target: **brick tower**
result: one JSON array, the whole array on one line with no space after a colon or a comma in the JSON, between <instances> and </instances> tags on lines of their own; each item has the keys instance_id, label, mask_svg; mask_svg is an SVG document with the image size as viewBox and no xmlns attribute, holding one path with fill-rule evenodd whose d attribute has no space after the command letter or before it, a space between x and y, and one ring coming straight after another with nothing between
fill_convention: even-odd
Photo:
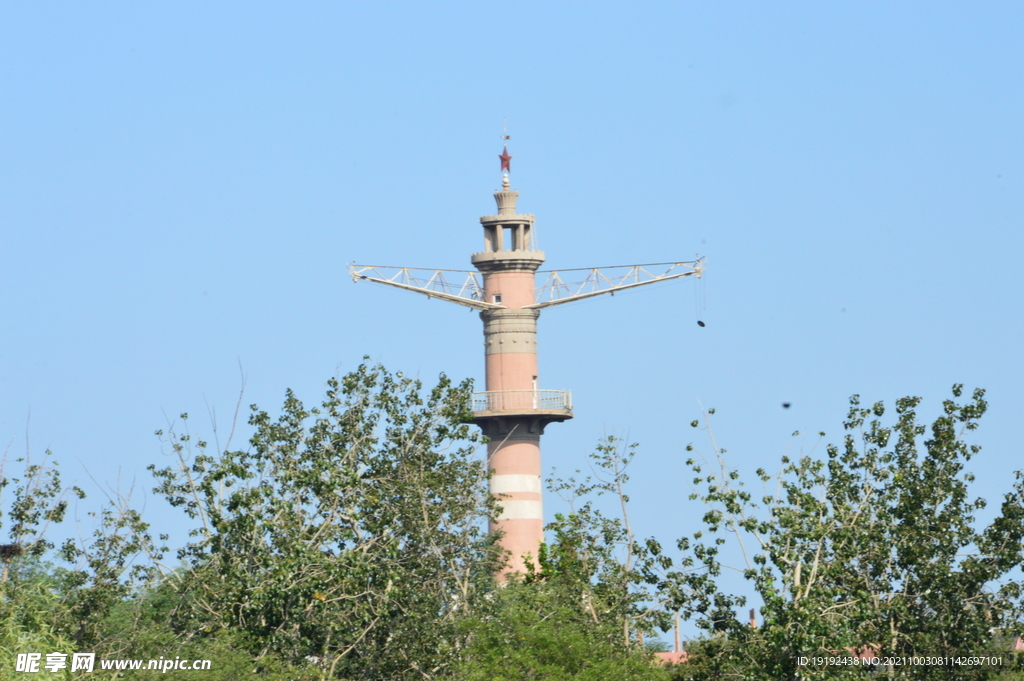
<instances>
[{"instance_id":1,"label":"brick tower","mask_svg":"<svg viewBox=\"0 0 1024 681\"><path fill-rule=\"evenodd\" d=\"M567 390L540 390L537 353L537 323L541 309L616 291L703 273L703 260L542 272L547 277L538 289L535 281L546 254L536 249L535 216L516 212L519 193L509 187L510 158L506 148L501 156L502 188L494 193L498 214L480 217L484 239L484 251L473 254L470 261L479 273L466 270L419 270L411 268L350 265L353 281L365 280L407 290L479 310L484 329L485 365L485 391L472 394L474 421L488 438L487 455L492 474L489 487L503 509L490 528L502 532L501 545L511 554L503 574L524 571L528 557L536 558L543 536L542 473L540 439L547 424L572 419L572 394ZM567 276L583 277L569 282Z\"/></svg>"},{"instance_id":2,"label":"brick tower","mask_svg":"<svg viewBox=\"0 0 1024 681\"><path fill-rule=\"evenodd\" d=\"M491 528L503 532L501 543L511 554L508 571L524 571L526 554L536 557L543 534L542 479L540 438L547 423L571 419L571 396L567 391L540 390L538 386L537 325L540 310L535 308L535 274L545 259L542 251L534 250L534 215L516 213L518 192L510 189L506 172L501 190L494 194L499 213L482 217L485 251L472 255L471 262L482 274L484 299L504 307L480 311L484 329L486 391L475 407L474 420L488 438L488 463L493 472L490 482L490 491L500 499L502 512Z\"/></svg>"}]
</instances>

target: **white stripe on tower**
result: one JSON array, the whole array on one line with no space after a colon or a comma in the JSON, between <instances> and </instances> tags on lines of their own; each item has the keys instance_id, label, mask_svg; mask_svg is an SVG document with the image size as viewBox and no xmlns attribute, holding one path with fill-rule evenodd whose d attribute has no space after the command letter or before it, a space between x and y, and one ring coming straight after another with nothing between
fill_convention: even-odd
<instances>
[{"instance_id":1,"label":"white stripe on tower","mask_svg":"<svg viewBox=\"0 0 1024 681\"><path fill-rule=\"evenodd\" d=\"M503 495L498 502L502 508L502 512L499 516L499 520L543 519L543 514L542 501L536 500L525 500L504 498Z\"/></svg>"},{"instance_id":2,"label":"white stripe on tower","mask_svg":"<svg viewBox=\"0 0 1024 681\"><path fill-rule=\"evenodd\" d=\"M496 495L507 494L513 494L518 492L542 494L540 476L536 475L508 474L493 475L490 484L490 489L491 493Z\"/></svg>"}]
</instances>

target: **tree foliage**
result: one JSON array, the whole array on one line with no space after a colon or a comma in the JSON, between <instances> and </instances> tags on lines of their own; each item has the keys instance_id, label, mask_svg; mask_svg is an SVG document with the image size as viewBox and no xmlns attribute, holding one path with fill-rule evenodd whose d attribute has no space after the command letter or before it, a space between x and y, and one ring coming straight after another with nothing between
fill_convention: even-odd
<instances>
[{"instance_id":1,"label":"tree foliage","mask_svg":"<svg viewBox=\"0 0 1024 681\"><path fill-rule=\"evenodd\" d=\"M192 542L179 554L189 568L180 574L182 600L174 615L175 627L200 634L225 629L246 633L260 656L270 652L292 661L315 660L331 676L346 678L432 678L444 671L455 653L452 632L458 618L491 583L490 575L498 560L492 540L481 528L495 507L486 490L487 470L475 455L479 437L467 423L468 382L457 386L442 375L439 384L423 395L420 382L365 364L339 380L332 379L320 408L308 409L289 391L278 419L253 406L249 422L255 430L248 449L211 454L203 441L193 442L188 434L168 434L178 465L154 471L161 483L157 491L199 523Z\"/></svg>"},{"instance_id":2,"label":"tree foliage","mask_svg":"<svg viewBox=\"0 0 1024 681\"><path fill-rule=\"evenodd\" d=\"M624 644L670 626L670 616L664 605L680 599L688 599L694 588L709 588L710 584L700 573L693 570L695 563L691 557L684 557L679 566L654 537L640 539L635 534L630 521L627 471L638 447L611 436L601 441L590 457L592 475L579 480L580 470L566 480L553 479L548 490L561 497L571 509L568 514L556 514L555 519L546 529L551 541L541 546L539 573L528 575L528 581L544 581L575 601L591 620L612 626ZM602 499L611 510L600 508Z\"/></svg>"},{"instance_id":3,"label":"tree foliage","mask_svg":"<svg viewBox=\"0 0 1024 681\"><path fill-rule=\"evenodd\" d=\"M987 409L983 391L977 389L968 401L946 400L926 439L926 428L917 417L918 397L897 400L895 423L883 424L884 404L864 408L856 395L852 397L842 445L828 447L826 457L783 458L783 471L774 481L763 469L757 472L762 483L776 487L758 500L744 487L737 472L727 468L717 447L711 465L691 460L701 498L709 507L704 519L711 541L698 534L697 552L711 571L721 569L719 553L726 532L756 543L743 570L763 601L763 626L754 630L734 617L706 618L700 624L728 636L734 644L719 646L715 654L749 679L839 678L841 669L797 665L799 656L832 655L861 651L894 657L983 655L991 650L993 633L1018 622L1019 582L1011 578L1024 559L1024 486L1019 472L994 521L979 529L974 515L986 506L984 499L970 497L969 486L974 478L964 467L981 448L964 440ZM952 664L940 670L922 665L883 670L900 678L984 678L994 671ZM962 397L962 386L953 386L953 398Z\"/></svg>"},{"instance_id":4,"label":"tree foliage","mask_svg":"<svg viewBox=\"0 0 1024 681\"><path fill-rule=\"evenodd\" d=\"M592 609L573 597L573 592L561 589L560 584L536 580L524 581L516 579L497 591L491 600L481 605L463 627L468 636L468 643L452 676L461 681L561 681L571 679L582 681L603 681L610 679L629 681L668 681L668 674L652 662L650 655L641 647L623 640L618 622L594 617Z\"/></svg>"},{"instance_id":5,"label":"tree foliage","mask_svg":"<svg viewBox=\"0 0 1024 681\"><path fill-rule=\"evenodd\" d=\"M162 434L172 465L152 468L159 492L195 525L174 569L163 564L164 542L122 496L111 491L91 530L57 547L48 539L49 528L68 519L70 499L85 496L77 487L64 487L49 454L41 462L19 461L21 473L0 469L0 527L8 534L0 552L0 679L20 652L96 652L99 658L155 658L168 654L215 661L209 678L320 679L764 679L827 679L867 675L889 678L1024 679L1014 670L967 666L831 667L798 664L800 657L864 655L901 658L996 654L1015 664L1007 649L1021 630L1021 566L1024 562L1024 480L1019 472L996 510L971 495L968 465L981 449L970 441L987 406L980 390L965 400L959 385L929 428L918 418L918 398L898 399L892 420L881 402L866 408L853 397L841 444L786 459L778 476L756 471L764 493L752 494L711 437L712 456L689 461L704 508L703 531L677 542L682 556L673 558L655 538L640 539L631 524L627 487L635 446L607 437L591 455L591 476L549 482L570 508L549 524L536 569L498 588L493 578L505 558L484 528L498 506L486 491L488 471L478 452L481 439L468 424L468 381L455 385L443 375L433 388L368 363L329 384L321 405L308 409L289 391L279 417L252 406L248 448L213 447L179 427ZM668 629L674 614L695 620L706 634L688 646L689 661L670 669L654 664L643 638ZM736 614L747 599L719 588L730 536L739 542L744 563L738 567L762 603L759 627L751 627Z\"/></svg>"},{"instance_id":6,"label":"tree foliage","mask_svg":"<svg viewBox=\"0 0 1024 681\"><path fill-rule=\"evenodd\" d=\"M128 622L123 627L110 627L111 614L132 612L138 599L154 584L160 572L150 560L161 555L139 513L130 508L128 499L113 492L98 512L88 514L96 522L92 535L68 540L56 548L46 533L67 519L70 498L85 499L85 493L78 486L63 487L59 467L48 450L40 463L33 463L28 456L10 461L5 458L0 469L0 489L13 488L6 515L8 543L0 545L0 660L6 669L13 669L14 658L18 653L87 650L102 655L116 656L130 648L139 630ZM11 464L23 468L16 478L3 476ZM43 557L59 559L57 566Z\"/></svg>"}]
</instances>

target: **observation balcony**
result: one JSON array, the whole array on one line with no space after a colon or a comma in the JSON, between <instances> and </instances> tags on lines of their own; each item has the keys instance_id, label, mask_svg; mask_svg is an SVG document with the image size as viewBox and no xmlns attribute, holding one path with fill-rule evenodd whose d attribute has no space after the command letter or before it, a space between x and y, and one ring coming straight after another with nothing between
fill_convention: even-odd
<instances>
[{"instance_id":1,"label":"observation balcony","mask_svg":"<svg viewBox=\"0 0 1024 681\"><path fill-rule=\"evenodd\" d=\"M487 419L508 416L527 416L540 417L545 421L560 421L572 418L572 400L571 391L563 390L510 390L500 391L476 392L472 394L470 404L475 420Z\"/></svg>"}]
</instances>

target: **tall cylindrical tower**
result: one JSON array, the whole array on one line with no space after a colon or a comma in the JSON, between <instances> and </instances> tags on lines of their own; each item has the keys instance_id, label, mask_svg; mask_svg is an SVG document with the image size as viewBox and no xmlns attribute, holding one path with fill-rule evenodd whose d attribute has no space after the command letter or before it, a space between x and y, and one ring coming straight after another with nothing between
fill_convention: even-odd
<instances>
[{"instance_id":1,"label":"tall cylindrical tower","mask_svg":"<svg viewBox=\"0 0 1024 681\"><path fill-rule=\"evenodd\" d=\"M474 419L489 439L488 460L493 473L490 483L491 491L498 499L503 511L491 527L504 533L500 543L511 555L505 572L525 572L526 555L536 558L543 535L542 477L540 449L540 437L546 424L571 418L571 404L551 403L546 391L539 390L536 335L539 310L525 308L535 303L534 274L544 261L544 252L534 249L534 215L516 213L518 192L511 190L506 173L502 189L494 194L499 214L482 217L485 251L472 255L472 263L482 274L485 300L504 308L483 310L486 383L486 410L475 412Z\"/></svg>"},{"instance_id":2,"label":"tall cylindrical tower","mask_svg":"<svg viewBox=\"0 0 1024 681\"><path fill-rule=\"evenodd\" d=\"M510 572L522 572L537 557L543 536L542 471L539 440L547 424L573 418L571 392L564 390L541 390L538 383L537 322L541 309L693 275L702 276L704 260L587 269L583 281L566 282L558 272L550 272L539 293L535 289L534 276L544 260L544 252L537 250L533 214L517 214L518 192L510 189L508 173L504 172L502 188L494 194L499 212L479 218L484 232L484 251L472 255L472 263L482 275L482 286L475 274L459 270L419 270L415 268L349 265L353 281L371 281L479 310L484 324L486 391L472 395L473 420L489 439L488 460L492 475L489 489L503 509L490 528L503 533L499 543L510 552L508 564L498 579L505 579ZM506 147L500 157L502 171L510 170L510 157ZM446 277L454 274L466 280L461 287L451 284ZM663 273L652 272L655 266L667 266Z\"/></svg>"}]
</instances>

